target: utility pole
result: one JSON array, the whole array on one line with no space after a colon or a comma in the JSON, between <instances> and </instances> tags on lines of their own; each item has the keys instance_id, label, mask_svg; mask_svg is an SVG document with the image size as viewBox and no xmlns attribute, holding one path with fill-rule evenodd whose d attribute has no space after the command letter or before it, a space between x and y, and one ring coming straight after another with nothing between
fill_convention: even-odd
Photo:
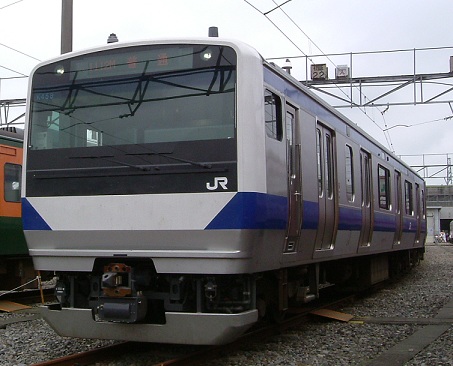
<instances>
[{"instance_id":1,"label":"utility pole","mask_svg":"<svg viewBox=\"0 0 453 366\"><path fill-rule=\"evenodd\" d=\"M61 54L67 53L72 51L73 31L73 0L62 0L62 8L61 31Z\"/></svg>"}]
</instances>

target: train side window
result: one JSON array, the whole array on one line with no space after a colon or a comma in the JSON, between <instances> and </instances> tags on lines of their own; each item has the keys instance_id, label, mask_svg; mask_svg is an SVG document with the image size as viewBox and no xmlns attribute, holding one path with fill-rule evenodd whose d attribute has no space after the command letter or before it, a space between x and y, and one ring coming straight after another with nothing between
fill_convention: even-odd
<instances>
[{"instance_id":1,"label":"train side window","mask_svg":"<svg viewBox=\"0 0 453 366\"><path fill-rule=\"evenodd\" d=\"M332 154L333 148L333 143L330 134L326 133L325 138L325 165L327 182L326 186L327 190L327 197L331 199L333 196L333 158Z\"/></svg>"},{"instance_id":2,"label":"train side window","mask_svg":"<svg viewBox=\"0 0 453 366\"><path fill-rule=\"evenodd\" d=\"M319 197L322 197L324 188L323 181L323 170L322 159L321 140L322 136L321 135L321 130L317 128L316 135L316 145L317 163L317 167L318 189L318 193Z\"/></svg>"},{"instance_id":3,"label":"train side window","mask_svg":"<svg viewBox=\"0 0 453 366\"><path fill-rule=\"evenodd\" d=\"M415 183L415 198L416 196L415 204L416 210L415 208L415 213L417 218L421 218L421 212L422 208L421 201L421 195L420 188L419 184Z\"/></svg>"},{"instance_id":4,"label":"train side window","mask_svg":"<svg viewBox=\"0 0 453 366\"><path fill-rule=\"evenodd\" d=\"M283 135L282 112L282 107L281 100L278 96L271 92L265 89L264 108L265 106L265 122L266 132L267 136L276 140L282 141Z\"/></svg>"},{"instance_id":5,"label":"train side window","mask_svg":"<svg viewBox=\"0 0 453 366\"><path fill-rule=\"evenodd\" d=\"M421 207L422 213L421 211L422 219L423 219L427 218L426 217L425 195L425 193L423 189L421 191L421 198L420 196L421 203Z\"/></svg>"},{"instance_id":6,"label":"train side window","mask_svg":"<svg viewBox=\"0 0 453 366\"><path fill-rule=\"evenodd\" d=\"M345 166L346 172L345 170L346 186L346 193L347 199L349 202L353 202L355 194L354 189L354 181L353 158L353 151L351 146L347 145L345 147Z\"/></svg>"},{"instance_id":7,"label":"train side window","mask_svg":"<svg viewBox=\"0 0 453 366\"><path fill-rule=\"evenodd\" d=\"M383 209L389 210L390 208L390 171L382 166L378 164L378 173L379 185L378 183L379 191L379 207Z\"/></svg>"},{"instance_id":8,"label":"train side window","mask_svg":"<svg viewBox=\"0 0 453 366\"><path fill-rule=\"evenodd\" d=\"M4 167L4 198L6 202L20 202L21 194L21 189L20 185L21 179L21 173L22 169L21 165L7 163Z\"/></svg>"},{"instance_id":9,"label":"train side window","mask_svg":"<svg viewBox=\"0 0 453 366\"><path fill-rule=\"evenodd\" d=\"M413 186L411 182L405 181L405 213L408 215L413 215Z\"/></svg>"}]
</instances>

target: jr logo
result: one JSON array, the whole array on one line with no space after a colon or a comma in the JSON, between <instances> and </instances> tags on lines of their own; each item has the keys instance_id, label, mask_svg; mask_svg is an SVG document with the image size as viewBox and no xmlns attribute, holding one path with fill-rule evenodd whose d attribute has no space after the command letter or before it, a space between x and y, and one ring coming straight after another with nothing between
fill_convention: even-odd
<instances>
[{"instance_id":1,"label":"jr logo","mask_svg":"<svg viewBox=\"0 0 453 366\"><path fill-rule=\"evenodd\" d=\"M224 190L227 190L227 185L228 181L227 177L215 177L214 179L214 183L212 186L210 182L207 182L206 184L206 188L209 190L213 191L218 189L220 185L220 187Z\"/></svg>"}]
</instances>

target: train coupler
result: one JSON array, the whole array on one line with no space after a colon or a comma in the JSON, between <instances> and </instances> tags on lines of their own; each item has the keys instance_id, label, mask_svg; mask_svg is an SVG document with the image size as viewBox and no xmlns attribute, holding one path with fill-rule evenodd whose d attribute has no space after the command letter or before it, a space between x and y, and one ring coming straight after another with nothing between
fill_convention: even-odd
<instances>
[{"instance_id":1,"label":"train coupler","mask_svg":"<svg viewBox=\"0 0 453 366\"><path fill-rule=\"evenodd\" d=\"M101 287L105 296L112 297L121 297L128 296L132 295L132 269L131 267L121 263L112 263L104 267L104 272L102 276Z\"/></svg>"},{"instance_id":2,"label":"train coupler","mask_svg":"<svg viewBox=\"0 0 453 366\"><path fill-rule=\"evenodd\" d=\"M102 321L107 321L129 323L134 323L144 319L147 312L147 299L143 296L139 296L137 297L109 298L99 298L96 302L92 303L92 307L95 320Z\"/></svg>"},{"instance_id":3,"label":"train coupler","mask_svg":"<svg viewBox=\"0 0 453 366\"><path fill-rule=\"evenodd\" d=\"M122 263L111 263L104 266L102 275L99 280L93 278L93 283L99 283L99 287L92 284L92 288L99 289L93 293L95 300L90 301L90 306L93 312L94 319L98 321L105 321L129 323L134 323L143 320L147 314L148 302L146 297L139 291L135 288L134 271L132 267Z\"/></svg>"}]
</instances>

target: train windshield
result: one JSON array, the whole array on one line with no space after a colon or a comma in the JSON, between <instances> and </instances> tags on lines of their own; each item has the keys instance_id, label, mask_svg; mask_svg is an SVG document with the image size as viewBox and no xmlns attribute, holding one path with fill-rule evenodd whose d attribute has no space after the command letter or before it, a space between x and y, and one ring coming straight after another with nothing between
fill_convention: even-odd
<instances>
[{"instance_id":1,"label":"train windshield","mask_svg":"<svg viewBox=\"0 0 453 366\"><path fill-rule=\"evenodd\" d=\"M233 50L224 47L174 46L163 47L132 48L88 55L46 66L36 72L33 81L30 148L34 150L64 148L106 146L199 140L230 139L235 137L235 55Z\"/></svg>"},{"instance_id":2,"label":"train windshield","mask_svg":"<svg viewBox=\"0 0 453 366\"><path fill-rule=\"evenodd\" d=\"M236 73L237 55L231 47L217 45L184 45L172 44L115 48L68 58L39 67L33 74L30 104L27 167L28 172L27 193L33 195L124 194L142 193L193 192L206 189L206 183L220 174L225 177L230 173L228 189L236 189ZM192 185L182 178L191 174Z\"/></svg>"}]
</instances>

